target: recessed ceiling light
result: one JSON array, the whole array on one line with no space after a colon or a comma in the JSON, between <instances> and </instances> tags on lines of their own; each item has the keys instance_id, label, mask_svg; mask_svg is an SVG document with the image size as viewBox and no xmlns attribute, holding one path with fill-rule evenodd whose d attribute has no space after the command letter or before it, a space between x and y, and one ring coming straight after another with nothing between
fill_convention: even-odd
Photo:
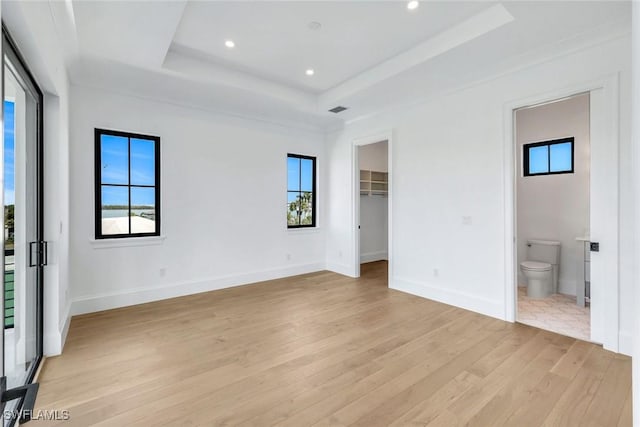
<instances>
[{"instance_id":1,"label":"recessed ceiling light","mask_svg":"<svg viewBox=\"0 0 640 427\"><path fill-rule=\"evenodd\" d=\"M225 42L225 46L230 49L235 47L235 45L234 41L230 40L226 40Z\"/></svg>"},{"instance_id":2,"label":"recessed ceiling light","mask_svg":"<svg viewBox=\"0 0 640 427\"><path fill-rule=\"evenodd\" d=\"M308 76L313 76L315 73L316 72L312 69L307 69L305 73Z\"/></svg>"},{"instance_id":3,"label":"recessed ceiling light","mask_svg":"<svg viewBox=\"0 0 640 427\"><path fill-rule=\"evenodd\" d=\"M410 10L414 10L418 8L419 6L419 1L415 0L414 0L407 2L407 8Z\"/></svg>"}]
</instances>

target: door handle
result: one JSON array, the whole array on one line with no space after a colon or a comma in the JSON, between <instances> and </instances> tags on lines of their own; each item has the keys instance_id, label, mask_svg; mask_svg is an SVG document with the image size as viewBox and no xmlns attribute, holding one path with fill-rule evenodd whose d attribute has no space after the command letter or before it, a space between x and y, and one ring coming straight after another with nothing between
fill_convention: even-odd
<instances>
[{"instance_id":1,"label":"door handle","mask_svg":"<svg viewBox=\"0 0 640 427\"><path fill-rule=\"evenodd\" d=\"M43 241L41 242L42 246L43 262L42 261L41 266L47 266L48 264L48 243L47 241Z\"/></svg>"},{"instance_id":2,"label":"door handle","mask_svg":"<svg viewBox=\"0 0 640 427\"><path fill-rule=\"evenodd\" d=\"M593 252L599 252L599 242L590 242L590 251Z\"/></svg>"},{"instance_id":3,"label":"door handle","mask_svg":"<svg viewBox=\"0 0 640 427\"><path fill-rule=\"evenodd\" d=\"M29 243L29 267L37 267L44 266L48 265L48 241L35 241ZM34 245L37 245L36 250L37 258L35 263L33 259Z\"/></svg>"}]
</instances>

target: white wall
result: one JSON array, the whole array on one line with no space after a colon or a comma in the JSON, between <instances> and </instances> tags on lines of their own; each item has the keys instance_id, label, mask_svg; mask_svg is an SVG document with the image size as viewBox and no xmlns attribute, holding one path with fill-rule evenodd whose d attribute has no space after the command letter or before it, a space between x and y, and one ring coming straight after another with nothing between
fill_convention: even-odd
<instances>
[{"instance_id":1,"label":"white wall","mask_svg":"<svg viewBox=\"0 0 640 427\"><path fill-rule=\"evenodd\" d=\"M364 263L388 259L388 197L379 195L360 195L360 260ZM388 142L383 142L358 146L358 153L359 169L386 172L388 171Z\"/></svg>"},{"instance_id":2,"label":"white wall","mask_svg":"<svg viewBox=\"0 0 640 427\"><path fill-rule=\"evenodd\" d=\"M226 116L220 116L204 111L125 96L101 90L72 86L71 137L71 277L74 314L93 311L324 269L325 263L325 241L323 217L325 156L323 136ZM166 239L155 240L150 245L127 247L108 247L109 243L94 242L94 131L95 127L156 135L161 138L161 192L162 234ZM286 157L288 152L318 156L318 229L286 230Z\"/></svg>"},{"instance_id":3,"label":"white wall","mask_svg":"<svg viewBox=\"0 0 640 427\"><path fill-rule=\"evenodd\" d=\"M584 243L575 241L576 237L588 236L589 228L590 131L589 122L590 107L589 95L585 94L565 100L532 108L521 109L516 112L516 130L517 218L518 266L519 284L524 286L527 282L519 268L519 264L527 259L527 239L536 239L557 240L561 242L561 256L559 272L559 293L576 295L576 286L578 265L583 262L582 258L578 259L576 247ZM563 137L574 136L574 174L536 176L524 176L522 162L523 158L522 149L523 144L563 138Z\"/></svg>"},{"instance_id":4,"label":"white wall","mask_svg":"<svg viewBox=\"0 0 640 427\"><path fill-rule=\"evenodd\" d=\"M360 169L388 172L388 143L385 141L376 143L363 145L358 147L358 158Z\"/></svg>"},{"instance_id":5,"label":"white wall","mask_svg":"<svg viewBox=\"0 0 640 427\"><path fill-rule=\"evenodd\" d=\"M487 81L427 100L422 103L355 122L328 137L327 160L329 166L327 220L327 247L328 267L337 271L354 273L353 259L352 222L350 215L351 192L344 182L349 182L352 173L351 146L354 139L392 128L394 140L392 157L394 176L392 217L393 251L391 287L505 319L506 275L504 150L505 131L504 108L511 101L539 95L592 81L613 73L620 73L620 267L620 339L622 351L629 352L634 308L632 303L633 241L630 231L633 227L630 149L630 38L626 35L591 47L551 58L537 64L507 72Z\"/></svg>"}]
</instances>

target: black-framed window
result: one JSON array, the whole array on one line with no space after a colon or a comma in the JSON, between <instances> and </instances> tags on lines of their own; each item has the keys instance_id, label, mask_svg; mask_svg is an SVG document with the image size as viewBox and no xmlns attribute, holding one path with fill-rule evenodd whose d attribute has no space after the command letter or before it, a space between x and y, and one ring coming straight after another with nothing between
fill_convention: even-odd
<instances>
[{"instance_id":1,"label":"black-framed window","mask_svg":"<svg viewBox=\"0 0 640 427\"><path fill-rule=\"evenodd\" d=\"M160 137L95 128L95 239L153 236L160 236Z\"/></svg>"},{"instance_id":2,"label":"black-framed window","mask_svg":"<svg viewBox=\"0 0 640 427\"><path fill-rule=\"evenodd\" d=\"M316 223L316 157L293 154L287 154L287 228L315 227Z\"/></svg>"},{"instance_id":3,"label":"black-framed window","mask_svg":"<svg viewBox=\"0 0 640 427\"><path fill-rule=\"evenodd\" d=\"M523 168L524 176L548 175L559 174L574 173L574 137L560 139L533 143L523 145Z\"/></svg>"}]
</instances>

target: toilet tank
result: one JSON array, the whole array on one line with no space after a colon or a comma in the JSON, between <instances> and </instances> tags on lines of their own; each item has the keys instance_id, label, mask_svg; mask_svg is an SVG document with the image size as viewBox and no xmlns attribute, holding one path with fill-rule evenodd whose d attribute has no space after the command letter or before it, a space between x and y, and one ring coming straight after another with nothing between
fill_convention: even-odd
<instances>
[{"instance_id":1,"label":"toilet tank","mask_svg":"<svg viewBox=\"0 0 640 427\"><path fill-rule=\"evenodd\" d=\"M560 258L560 242L556 241L540 240L527 240L527 260L532 261L545 262L554 265L558 265Z\"/></svg>"}]
</instances>

